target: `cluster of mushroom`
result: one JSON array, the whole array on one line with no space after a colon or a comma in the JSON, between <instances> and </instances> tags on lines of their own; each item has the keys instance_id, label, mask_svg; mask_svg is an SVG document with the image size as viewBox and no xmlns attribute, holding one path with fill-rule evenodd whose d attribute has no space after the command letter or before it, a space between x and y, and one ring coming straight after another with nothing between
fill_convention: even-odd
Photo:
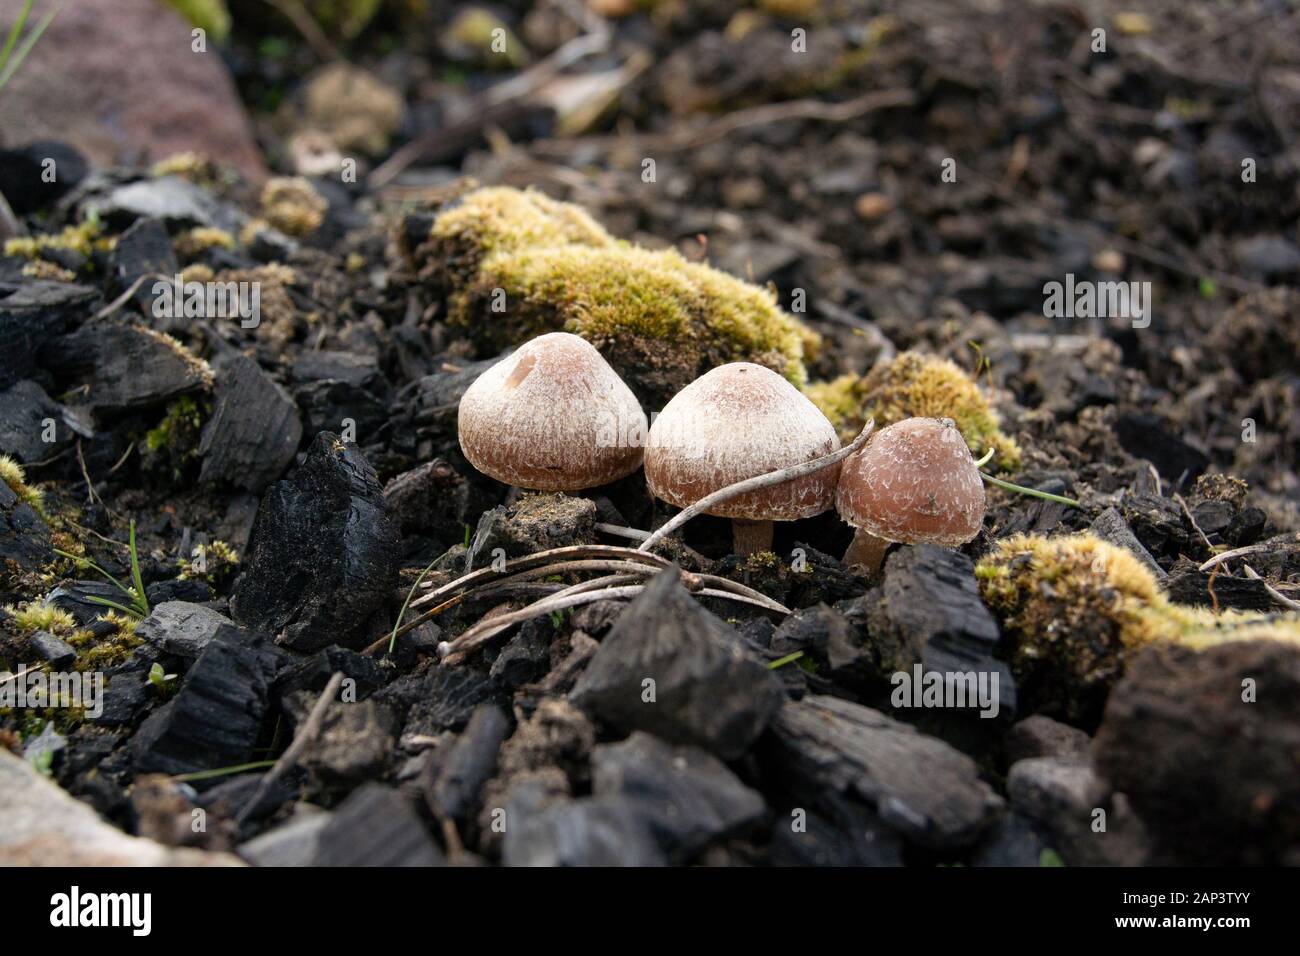
<instances>
[{"instance_id":1,"label":"cluster of mushroom","mask_svg":"<svg viewBox=\"0 0 1300 956\"><path fill-rule=\"evenodd\" d=\"M464 455L477 470L508 484L540 491L575 491L602 485L629 475L643 464L649 489L656 497L684 509L735 483L824 457L841 448L837 431L813 403L781 376L755 363L732 363L715 368L673 396L647 431L645 414L629 388L588 342L568 333L551 333L532 340L482 374L466 391L459 408L459 438ZM857 532L844 560L874 572L890 542L931 542L954 547L976 536L985 511L983 483L969 449L952 420L912 418L887 427L841 463L723 500L705 512L732 519L735 552L742 555L771 549L774 522L812 517L834 507Z\"/></svg>"}]
</instances>

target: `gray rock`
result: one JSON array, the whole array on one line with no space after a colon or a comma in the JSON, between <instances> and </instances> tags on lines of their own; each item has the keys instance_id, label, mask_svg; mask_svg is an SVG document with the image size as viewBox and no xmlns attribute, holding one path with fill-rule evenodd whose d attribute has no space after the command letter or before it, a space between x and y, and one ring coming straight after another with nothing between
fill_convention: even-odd
<instances>
[{"instance_id":1,"label":"gray rock","mask_svg":"<svg viewBox=\"0 0 1300 956\"><path fill-rule=\"evenodd\" d=\"M275 867L308 866L316 855L319 833L330 821L331 813L318 810L304 811L300 809L289 821L238 846L235 851L243 859L254 866Z\"/></svg>"},{"instance_id":2,"label":"gray rock","mask_svg":"<svg viewBox=\"0 0 1300 956\"><path fill-rule=\"evenodd\" d=\"M1043 715L1035 714L1017 723L1006 733L1003 742L1004 755L1008 766L1025 759L1041 757L1074 757L1087 755L1091 740L1087 733Z\"/></svg>"},{"instance_id":3,"label":"gray rock","mask_svg":"<svg viewBox=\"0 0 1300 956\"><path fill-rule=\"evenodd\" d=\"M71 663L76 657L76 651L68 644L51 633L42 630L34 633L29 640L29 647L32 653L39 659L48 663L56 671Z\"/></svg>"},{"instance_id":4,"label":"gray rock","mask_svg":"<svg viewBox=\"0 0 1300 956\"><path fill-rule=\"evenodd\" d=\"M241 865L237 858L227 854L166 847L150 840L130 836L101 820L90 806L74 798L25 761L0 748L0 866L116 867L121 866L214 866Z\"/></svg>"},{"instance_id":5,"label":"gray rock","mask_svg":"<svg viewBox=\"0 0 1300 956\"><path fill-rule=\"evenodd\" d=\"M153 606L150 615L137 624L136 635L158 648L161 652L188 660L196 660L208 644L224 627L232 626L232 622L226 617L207 607L180 601L170 601Z\"/></svg>"},{"instance_id":6,"label":"gray rock","mask_svg":"<svg viewBox=\"0 0 1300 956\"><path fill-rule=\"evenodd\" d=\"M1092 522L1089 530L1093 535L1106 542L1128 551L1136 557L1158 578L1164 578L1167 574L1156 562L1154 558L1133 532L1116 507L1109 507Z\"/></svg>"},{"instance_id":7,"label":"gray rock","mask_svg":"<svg viewBox=\"0 0 1300 956\"><path fill-rule=\"evenodd\" d=\"M198 186L178 176L165 176L160 178L143 180L118 187L96 203L101 214L111 221L130 222L144 218L156 219L166 223L169 229L214 225L215 205L210 195Z\"/></svg>"},{"instance_id":8,"label":"gray rock","mask_svg":"<svg viewBox=\"0 0 1300 956\"><path fill-rule=\"evenodd\" d=\"M880 820L912 842L937 849L972 844L1001 811L1004 803L981 778L975 762L943 741L925 735L874 710L836 698L811 695L798 702L785 702L773 723L767 757L772 769L798 797L813 802L838 795L862 801L879 815Z\"/></svg>"},{"instance_id":9,"label":"gray rock","mask_svg":"<svg viewBox=\"0 0 1300 956\"><path fill-rule=\"evenodd\" d=\"M1143 827L1121 794L1112 794L1107 784L1095 774L1088 757L1044 757L1022 760L1013 765L1008 774L1007 787L1013 809L1038 824L1046 834L1049 842L1068 866L1140 866L1147 858L1147 841Z\"/></svg>"},{"instance_id":10,"label":"gray rock","mask_svg":"<svg viewBox=\"0 0 1300 956\"><path fill-rule=\"evenodd\" d=\"M558 866L647 867L667 865L669 861L645 825L645 821L633 802L619 798L597 797L575 800L554 798L535 782L524 782L512 789L506 804L506 830L502 846L502 861L508 866L554 867Z\"/></svg>"},{"instance_id":11,"label":"gray rock","mask_svg":"<svg viewBox=\"0 0 1300 956\"><path fill-rule=\"evenodd\" d=\"M669 569L656 576L620 616L570 695L575 704L609 724L627 731L645 730L674 743L694 743L727 760L738 758L768 725L784 697L778 680L766 666L745 653L739 634L695 602L682 584L677 570ZM653 700L647 699L652 685Z\"/></svg>"},{"instance_id":12,"label":"gray rock","mask_svg":"<svg viewBox=\"0 0 1300 956\"><path fill-rule=\"evenodd\" d=\"M368 866L389 866L410 867L443 865L445 860L409 800L398 791L378 783L367 783L353 792L331 815L329 820L317 833L317 849L310 865L347 867Z\"/></svg>"}]
</instances>

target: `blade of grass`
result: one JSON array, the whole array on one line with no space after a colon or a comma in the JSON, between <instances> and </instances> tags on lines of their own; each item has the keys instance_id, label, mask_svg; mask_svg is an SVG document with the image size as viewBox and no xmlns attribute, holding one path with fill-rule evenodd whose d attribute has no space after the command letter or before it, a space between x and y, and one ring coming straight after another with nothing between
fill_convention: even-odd
<instances>
[{"instance_id":1,"label":"blade of grass","mask_svg":"<svg viewBox=\"0 0 1300 956\"><path fill-rule=\"evenodd\" d=\"M402 620L412 600L416 590L437 561L435 558L421 573L409 591L395 623L389 643L388 653L392 655Z\"/></svg>"},{"instance_id":2,"label":"blade of grass","mask_svg":"<svg viewBox=\"0 0 1300 956\"><path fill-rule=\"evenodd\" d=\"M779 658L768 663L768 668L774 670L792 662L799 660L804 656L804 651L800 650Z\"/></svg>"},{"instance_id":3,"label":"blade of grass","mask_svg":"<svg viewBox=\"0 0 1300 956\"><path fill-rule=\"evenodd\" d=\"M25 0L24 5L10 31L3 47L0 51L0 69L3 69L9 58L26 22L30 15L35 0Z\"/></svg>"},{"instance_id":4,"label":"blade of grass","mask_svg":"<svg viewBox=\"0 0 1300 956\"><path fill-rule=\"evenodd\" d=\"M275 764L276 760L263 760L209 770L186 773L172 776L172 779L178 782L193 782L270 767Z\"/></svg>"},{"instance_id":5,"label":"blade of grass","mask_svg":"<svg viewBox=\"0 0 1300 956\"><path fill-rule=\"evenodd\" d=\"M136 597L135 602L142 611L142 616L149 616L150 609L146 595L139 564L136 540L136 530L135 523L133 519L130 524L129 537L129 543L131 566L133 582L136 590Z\"/></svg>"},{"instance_id":6,"label":"blade of grass","mask_svg":"<svg viewBox=\"0 0 1300 956\"><path fill-rule=\"evenodd\" d=\"M124 613L132 617L142 617L138 608L134 607L128 607L112 600L98 596L90 595L86 595L85 600L99 605L106 606Z\"/></svg>"},{"instance_id":7,"label":"blade of grass","mask_svg":"<svg viewBox=\"0 0 1300 956\"><path fill-rule=\"evenodd\" d=\"M113 584L134 603L135 597L133 590L104 569L88 559L56 548L54 552L60 556L67 558L75 562L80 566L85 566L92 569L109 580Z\"/></svg>"},{"instance_id":8,"label":"blade of grass","mask_svg":"<svg viewBox=\"0 0 1300 956\"><path fill-rule=\"evenodd\" d=\"M980 476L988 483L1006 490L1020 494L1060 503L1077 508L1081 507L1080 502L1074 499L1041 491L995 478L981 471Z\"/></svg>"},{"instance_id":9,"label":"blade of grass","mask_svg":"<svg viewBox=\"0 0 1300 956\"><path fill-rule=\"evenodd\" d=\"M0 91L16 72L28 54L45 31L61 8L61 5L51 10L24 39L21 46L12 55L12 59L8 59L0 73ZM24 20L26 12L30 10L31 5L29 1L24 12ZM7 51L6 57L10 56Z\"/></svg>"}]
</instances>

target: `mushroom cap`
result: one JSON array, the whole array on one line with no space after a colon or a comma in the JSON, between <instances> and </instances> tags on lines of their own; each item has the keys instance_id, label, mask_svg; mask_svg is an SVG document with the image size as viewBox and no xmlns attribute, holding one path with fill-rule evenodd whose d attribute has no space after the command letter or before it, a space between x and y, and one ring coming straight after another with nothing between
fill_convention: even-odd
<instances>
[{"instance_id":1,"label":"mushroom cap","mask_svg":"<svg viewBox=\"0 0 1300 956\"><path fill-rule=\"evenodd\" d=\"M711 370L674 396L652 423L645 456L645 474L652 494L678 507L687 507L714 491L734 483L828 454L841 447L836 431L822 413L790 383L770 369L751 363L730 363ZM832 466L809 476L743 494L718 505L707 513L735 519L762 520L790 520L817 515L832 506L839 467Z\"/></svg>"},{"instance_id":2,"label":"mushroom cap","mask_svg":"<svg viewBox=\"0 0 1300 956\"><path fill-rule=\"evenodd\" d=\"M600 486L635 472L642 460L648 421L633 393L590 343L570 333L549 333L529 341L483 373L469 386L459 404L458 421L459 442L466 458L477 470L509 485L540 491L571 491Z\"/></svg>"},{"instance_id":3,"label":"mushroom cap","mask_svg":"<svg viewBox=\"0 0 1300 956\"><path fill-rule=\"evenodd\" d=\"M967 444L952 419L910 418L886 427L872 437L866 446L844 461L836 494L838 514L849 524L890 542L931 543L952 547L967 542L979 533L985 512L984 484Z\"/></svg>"}]
</instances>

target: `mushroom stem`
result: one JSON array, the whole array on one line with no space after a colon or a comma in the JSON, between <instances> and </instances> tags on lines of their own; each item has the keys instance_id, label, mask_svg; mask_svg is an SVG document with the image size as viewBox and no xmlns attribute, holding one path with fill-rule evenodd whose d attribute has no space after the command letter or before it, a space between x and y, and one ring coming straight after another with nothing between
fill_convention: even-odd
<instances>
[{"instance_id":1,"label":"mushroom stem","mask_svg":"<svg viewBox=\"0 0 1300 956\"><path fill-rule=\"evenodd\" d=\"M732 524L734 553L742 557L764 551L770 551L772 547L774 528L772 521L757 520L733 519Z\"/></svg>"},{"instance_id":2,"label":"mushroom stem","mask_svg":"<svg viewBox=\"0 0 1300 956\"><path fill-rule=\"evenodd\" d=\"M857 438L849 445L819 458L740 481L713 492L683 510L647 537L636 550L640 552L648 551L670 533L697 515L718 504L745 493L796 479L839 463L865 445L874 427L874 419L869 419Z\"/></svg>"},{"instance_id":3,"label":"mushroom stem","mask_svg":"<svg viewBox=\"0 0 1300 956\"><path fill-rule=\"evenodd\" d=\"M844 553L843 563L849 567L858 566L864 568L868 576L875 574L879 570L890 542L862 529L855 529L854 539Z\"/></svg>"}]
</instances>

